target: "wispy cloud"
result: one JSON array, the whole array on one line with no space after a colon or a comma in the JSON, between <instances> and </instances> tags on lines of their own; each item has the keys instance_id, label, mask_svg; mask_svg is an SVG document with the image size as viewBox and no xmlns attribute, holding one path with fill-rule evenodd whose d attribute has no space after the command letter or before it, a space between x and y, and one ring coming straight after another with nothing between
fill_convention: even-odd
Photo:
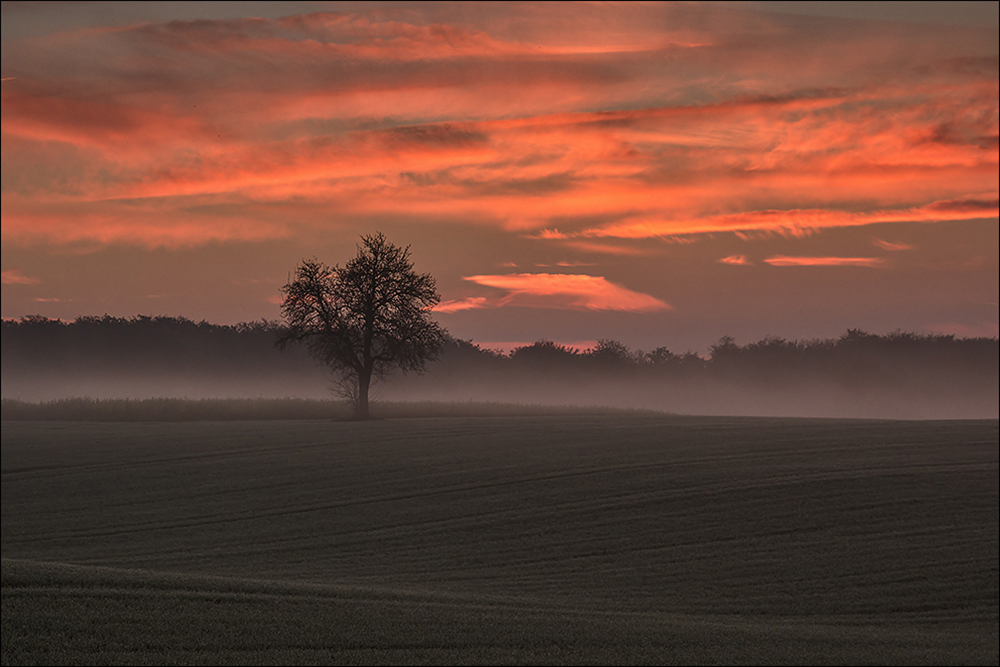
<instances>
[{"instance_id":1,"label":"wispy cloud","mask_svg":"<svg viewBox=\"0 0 1000 667\"><path fill-rule=\"evenodd\" d=\"M2 284L13 285L28 285L40 283L41 280L24 275L19 269L8 270L2 271Z\"/></svg>"},{"instance_id":2,"label":"wispy cloud","mask_svg":"<svg viewBox=\"0 0 1000 667\"><path fill-rule=\"evenodd\" d=\"M88 202L83 205L57 197L34 199L3 193L2 200L4 209L3 224L3 238L18 242L45 240L56 244L90 242L102 245L124 242L149 247L187 247L222 241L256 241L285 238L291 234L290 227L278 216L261 214L249 205L239 216L213 213L211 202L201 201L204 211L175 217L173 208L156 201L108 201Z\"/></svg>"},{"instance_id":3,"label":"wispy cloud","mask_svg":"<svg viewBox=\"0 0 1000 667\"><path fill-rule=\"evenodd\" d=\"M782 267L821 266L823 267L840 266L879 268L885 265L885 260L881 258L859 257L805 257L776 256L763 260L771 266Z\"/></svg>"},{"instance_id":4,"label":"wispy cloud","mask_svg":"<svg viewBox=\"0 0 1000 667\"><path fill-rule=\"evenodd\" d=\"M588 253L623 256L635 256L652 255L657 253L656 248L616 245L586 240L567 240L562 243L563 246L579 251Z\"/></svg>"},{"instance_id":5,"label":"wispy cloud","mask_svg":"<svg viewBox=\"0 0 1000 667\"><path fill-rule=\"evenodd\" d=\"M1000 216L1000 205L996 199L971 199L932 202L923 206L858 213L823 209L761 210L696 219L624 221L598 228L584 230L578 234L585 237L650 238L671 234L686 234L731 231L737 232L756 231L776 232L794 236L804 235L812 230L824 228L858 226L889 222L938 221L984 219Z\"/></svg>"},{"instance_id":6,"label":"wispy cloud","mask_svg":"<svg viewBox=\"0 0 1000 667\"><path fill-rule=\"evenodd\" d=\"M873 244L885 250L893 252L909 250L914 249L912 245L904 243L897 243L891 242L878 238L874 238L872 241Z\"/></svg>"},{"instance_id":7,"label":"wispy cloud","mask_svg":"<svg viewBox=\"0 0 1000 667\"><path fill-rule=\"evenodd\" d=\"M738 230L804 234L827 227L911 220L930 221L996 217L998 87L995 62L991 31L857 24L848 36L822 21L712 5L554 5L483 6L474 16L449 5L315 13L275 19L177 21L60 34L4 46L4 68L23 80L2 90L5 240L183 245L282 237L319 224L348 224L381 216L407 216L486 224L535 239L573 241L581 251L624 254L635 250L592 241L596 238L646 239ZM304 222L304 211L338 210L337 223ZM973 63L956 67L956 53Z\"/></svg>"},{"instance_id":8,"label":"wispy cloud","mask_svg":"<svg viewBox=\"0 0 1000 667\"><path fill-rule=\"evenodd\" d=\"M491 303L486 297L467 297L469 298L442 301L432 308L433 312L446 313L451 313L465 310L492 307L496 307L496 303Z\"/></svg>"},{"instance_id":9,"label":"wispy cloud","mask_svg":"<svg viewBox=\"0 0 1000 667\"><path fill-rule=\"evenodd\" d=\"M720 263L739 266L748 266L753 264L745 255L732 255L716 260Z\"/></svg>"},{"instance_id":10,"label":"wispy cloud","mask_svg":"<svg viewBox=\"0 0 1000 667\"><path fill-rule=\"evenodd\" d=\"M522 274L468 276L464 279L481 285L505 290L507 294L497 301L496 305L516 305L553 308L645 312L671 309L670 305L652 296L630 290L603 277L580 274L521 273Z\"/></svg>"}]
</instances>

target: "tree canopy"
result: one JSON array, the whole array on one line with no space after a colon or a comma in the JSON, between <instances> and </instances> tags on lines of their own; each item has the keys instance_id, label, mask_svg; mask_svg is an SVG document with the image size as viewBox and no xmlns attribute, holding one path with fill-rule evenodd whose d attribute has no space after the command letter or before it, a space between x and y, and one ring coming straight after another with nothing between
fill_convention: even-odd
<instances>
[{"instance_id":1,"label":"tree canopy","mask_svg":"<svg viewBox=\"0 0 1000 667\"><path fill-rule=\"evenodd\" d=\"M430 309L440 301L432 275L415 273L408 246L403 248L390 243L381 232L362 238L357 255L343 267L327 265L315 259L303 261L282 291L281 311L289 329L279 337L281 348L293 341L306 342L311 355L334 372L338 391L354 403L356 417L363 419L369 417L369 393L373 379L382 379L391 369L420 372L427 361L436 359L447 334L430 316Z\"/></svg>"}]
</instances>

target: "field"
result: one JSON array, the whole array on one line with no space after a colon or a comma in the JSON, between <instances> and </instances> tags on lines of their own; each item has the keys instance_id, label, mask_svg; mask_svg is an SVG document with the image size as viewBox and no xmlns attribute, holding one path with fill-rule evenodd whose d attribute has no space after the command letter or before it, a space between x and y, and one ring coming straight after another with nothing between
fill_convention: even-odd
<instances>
[{"instance_id":1,"label":"field","mask_svg":"<svg viewBox=\"0 0 1000 667\"><path fill-rule=\"evenodd\" d=\"M999 471L998 421L920 422L680 417L642 414L387 419L363 424L320 420L199 422L4 422L2 444L2 664L127 663L339 663L857 663L998 664Z\"/></svg>"}]
</instances>

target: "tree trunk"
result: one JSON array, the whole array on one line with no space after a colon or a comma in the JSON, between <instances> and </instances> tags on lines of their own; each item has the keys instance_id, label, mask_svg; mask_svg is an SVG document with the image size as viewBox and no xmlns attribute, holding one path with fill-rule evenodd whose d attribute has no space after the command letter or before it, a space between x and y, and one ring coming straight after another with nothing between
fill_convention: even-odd
<instances>
[{"instance_id":1,"label":"tree trunk","mask_svg":"<svg viewBox=\"0 0 1000 667\"><path fill-rule=\"evenodd\" d=\"M371 372L366 370L359 374L358 380L359 384L355 418L361 420L365 420L369 419L369 393L371 377Z\"/></svg>"}]
</instances>

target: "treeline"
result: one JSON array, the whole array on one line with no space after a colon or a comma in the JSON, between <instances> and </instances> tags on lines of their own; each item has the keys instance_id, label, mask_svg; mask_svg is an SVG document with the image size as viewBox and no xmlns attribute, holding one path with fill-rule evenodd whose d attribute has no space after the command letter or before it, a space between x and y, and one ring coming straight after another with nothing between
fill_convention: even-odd
<instances>
[{"instance_id":1,"label":"treeline","mask_svg":"<svg viewBox=\"0 0 1000 667\"><path fill-rule=\"evenodd\" d=\"M439 360L428 370L451 372L465 368L477 371L504 368L556 374L644 372L753 378L759 380L780 381L807 374L866 380L911 373L940 372L997 377L1000 347L996 338L957 338L952 335L929 335L901 332L880 336L853 329L836 339L792 341L772 336L741 346L729 335L718 340L704 357L693 352L677 353L663 346L648 352L631 349L617 340L601 340L590 350L580 351L544 339L503 354L460 339L449 339ZM279 322L264 320L225 326L178 317L144 316L125 318L107 316L82 316L71 322L37 316L2 321L2 361L4 370L51 368L109 370L117 368L136 372L167 369L203 371L221 367L246 370L282 370L315 366L301 346L278 352L273 344L283 329Z\"/></svg>"},{"instance_id":2,"label":"treeline","mask_svg":"<svg viewBox=\"0 0 1000 667\"><path fill-rule=\"evenodd\" d=\"M311 364L303 354L278 355L273 349L275 337L280 329L279 323L264 320L233 325L220 325L193 321L182 317L144 316L122 318L105 315L79 317L71 322L37 316L24 317L19 320L4 320L2 327L2 361L4 370L57 368L106 370L121 368L136 372L162 369L199 371L208 367L255 367L278 370L291 364Z\"/></svg>"},{"instance_id":3,"label":"treeline","mask_svg":"<svg viewBox=\"0 0 1000 667\"><path fill-rule=\"evenodd\" d=\"M277 322L261 321L229 325L195 322L185 318L141 316L122 318L107 316L78 317L72 323L35 316L2 322L2 397L43 402L67 397L114 398L250 398L319 398L325 396L326 378L303 348L280 352L273 346L279 327Z\"/></svg>"},{"instance_id":4,"label":"treeline","mask_svg":"<svg viewBox=\"0 0 1000 667\"><path fill-rule=\"evenodd\" d=\"M968 400L983 405L997 405L1000 394L1000 342L994 338L956 338L950 335L927 335L901 332L879 335L851 329L837 339L791 341L773 336L740 346L728 335L711 346L708 357L689 352L678 354L663 346L648 352L633 350L615 340L600 340L594 348L582 352L545 340L513 350L509 355L502 355L460 340L451 340L433 373L439 386L460 385L472 378L508 386L558 382L574 386L618 383L618 387L667 385L702 388L709 385L792 392L800 388L821 386L857 395L891 392L898 397L941 398L948 401Z\"/></svg>"},{"instance_id":5,"label":"treeline","mask_svg":"<svg viewBox=\"0 0 1000 667\"><path fill-rule=\"evenodd\" d=\"M660 347L650 351L634 350L615 340L604 340L583 352L544 340L502 354L459 339L449 339L438 361L429 365L425 374L392 377L383 386L382 400L466 400L535 403L583 403L682 411L739 414L818 414L871 416L880 403L894 406L886 415L994 415L1000 402L1000 342L995 338L966 338L898 332L883 336L852 329L836 339L793 341L772 337L742 345L724 336L704 356ZM51 400L72 396L99 398L150 397L222 398L227 397L329 397L328 375L298 346L280 352L273 344L282 330L280 323L266 320L226 326L174 317L81 317L69 323L36 316L2 322L3 397L27 400ZM813 411L805 406L807 399L848 407ZM764 399L771 396L800 407L786 409ZM946 404L953 407L937 412L928 409Z\"/></svg>"},{"instance_id":6,"label":"treeline","mask_svg":"<svg viewBox=\"0 0 1000 667\"><path fill-rule=\"evenodd\" d=\"M616 340L600 340L591 350L581 351L548 341L541 341L515 349L508 355L480 348L470 342L452 339L448 344L440 362L442 369L454 372L473 367L480 371L500 368L537 374L578 375L670 375L682 378L707 378L751 380L757 382L782 383L804 378L828 378L847 383L894 382L930 375L996 382L1000 363L1000 342L995 338L956 338L951 335L929 335L900 332L880 336L853 329L836 339L792 341L772 336L741 346L727 335L711 346L707 358L692 352L678 354L663 346L648 352L633 350Z\"/></svg>"}]
</instances>

